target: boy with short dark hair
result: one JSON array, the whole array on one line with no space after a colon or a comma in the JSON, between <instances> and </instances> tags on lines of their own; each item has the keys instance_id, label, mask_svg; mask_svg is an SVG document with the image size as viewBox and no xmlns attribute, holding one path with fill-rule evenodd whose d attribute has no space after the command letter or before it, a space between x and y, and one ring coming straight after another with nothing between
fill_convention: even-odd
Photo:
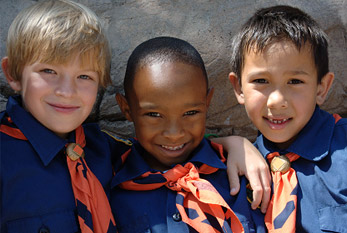
<instances>
[{"instance_id":1,"label":"boy with short dark hair","mask_svg":"<svg viewBox=\"0 0 347 233\"><path fill-rule=\"evenodd\" d=\"M271 232L346 232L347 226L347 181L346 177L347 157L347 120L336 115L332 115L320 109L332 84L334 77L333 73L329 72L328 61L328 44L326 35L314 20L307 14L296 8L288 6L275 6L258 10L246 23L235 37L233 42L232 63L232 72L229 77L234 89L235 94L240 104L244 104L249 117L260 132L255 144L266 159L270 161L273 178L273 195L265 217L267 228Z\"/></svg>"},{"instance_id":2,"label":"boy with short dark hair","mask_svg":"<svg viewBox=\"0 0 347 233\"><path fill-rule=\"evenodd\" d=\"M11 88L21 94L9 98L5 112L0 113L1 176L0 209L1 232L115 232L114 222L107 197L110 190L110 184L113 173L111 158L117 160L118 154L122 154L123 144L103 133L96 124L82 124L89 115L94 105L98 90L111 83L110 72L110 50L105 31L96 15L83 5L66 0L41 1L20 12L11 25L9 30L7 42L7 57L2 59L3 72Z\"/></svg>"},{"instance_id":3,"label":"boy with short dark hair","mask_svg":"<svg viewBox=\"0 0 347 233\"><path fill-rule=\"evenodd\" d=\"M265 229L263 216L259 209L253 212L247 200L246 189L246 180L242 177L240 193L235 198L229 195L230 191L222 147L204 138L207 111L214 89L209 89L207 75L203 61L196 49L186 41L170 37L158 37L144 42L135 48L128 61L124 82L125 96L117 93L117 101L126 118L134 123L136 135L131 148L123 156L123 166L116 174L112 183L112 192L111 205L114 210L122 209L122 212L114 212L119 232L252 232L256 230L261 233Z\"/></svg>"}]
</instances>

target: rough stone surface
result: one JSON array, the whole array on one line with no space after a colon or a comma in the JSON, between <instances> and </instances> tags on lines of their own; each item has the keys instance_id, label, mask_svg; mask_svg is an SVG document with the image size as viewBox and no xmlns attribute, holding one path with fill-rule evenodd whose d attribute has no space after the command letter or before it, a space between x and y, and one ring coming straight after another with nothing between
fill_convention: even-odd
<instances>
[{"instance_id":1,"label":"rough stone surface","mask_svg":"<svg viewBox=\"0 0 347 233\"><path fill-rule=\"evenodd\" d=\"M215 94L208 115L207 132L215 133L219 135L242 135L254 140L257 131L251 124L242 106L238 105L227 77L229 72L229 47L231 38L243 23L256 9L277 4L288 4L301 8L318 21L330 39L330 68L335 74L335 81L326 102L322 108L330 112L338 113L347 118L347 103L346 99L347 83L347 32L347 0L341 0L238 0L234 1L224 0L119 0L78 0L96 12L105 23L112 46L112 73L113 85L109 87L102 93L89 120L99 122L102 128L112 131L122 136L133 136L133 129L121 114L114 97L115 93L122 90L122 83L127 59L133 49L140 43L150 38L163 35L178 37L189 41L199 50L206 64L211 86L215 87ZM8 27L19 11L35 2L30 0L1 0L0 15L0 57L5 56L5 44ZM9 89L1 70L0 73L0 110L4 109L8 96L14 93Z\"/></svg>"}]
</instances>

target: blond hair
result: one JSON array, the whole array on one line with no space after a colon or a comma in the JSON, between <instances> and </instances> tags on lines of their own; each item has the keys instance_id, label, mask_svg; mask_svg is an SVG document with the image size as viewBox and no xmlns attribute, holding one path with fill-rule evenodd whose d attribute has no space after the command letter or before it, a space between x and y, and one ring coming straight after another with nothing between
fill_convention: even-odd
<instances>
[{"instance_id":1,"label":"blond hair","mask_svg":"<svg viewBox=\"0 0 347 233\"><path fill-rule=\"evenodd\" d=\"M89 65L100 75L100 86L105 87L111 83L110 72L110 63L111 55L108 40L104 29L98 17L88 8L80 4L66 0L50 0L37 3L19 13L12 23L9 29L7 41L7 51L9 70L9 74L16 80L20 80L25 65L39 62L53 64L65 64L74 56L80 56L82 66Z\"/></svg>"}]
</instances>

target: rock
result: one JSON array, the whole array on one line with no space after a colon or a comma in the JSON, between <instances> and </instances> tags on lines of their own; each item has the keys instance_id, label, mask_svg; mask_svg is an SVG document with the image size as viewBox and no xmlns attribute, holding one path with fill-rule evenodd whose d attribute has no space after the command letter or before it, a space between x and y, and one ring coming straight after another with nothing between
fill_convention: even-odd
<instances>
[{"instance_id":1,"label":"rock","mask_svg":"<svg viewBox=\"0 0 347 233\"><path fill-rule=\"evenodd\" d=\"M229 66L229 51L231 38L239 28L251 15L258 8L271 6L276 3L293 5L302 9L318 21L330 39L330 68L335 74L335 80L326 102L322 108L332 113L338 113L347 118L347 76L347 32L347 2L339 0L335 1L320 0L296 1L285 0L277 1L266 0L258 1L249 0L239 1L222 0L218 1L194 0L187 1L151 0L144 1L118 0L78 0L96 12L105 23L111 43L112 51L112 73L113 85L103 92L90 119L99 122L101 127L124 137L133 136L134 132L131 123L127 122L121 113L114 98L115 93L122 91L122 82L128 57L134 48L140 43L152 37L165 35L178 37L187 40L197 48L205 61L210 83L216 89L208 114L207 131L223 136L232 134L245 136L252 140L256 137L256 130L249 120L242 106L238 105L233 93L232 87L228 80ZM19 11L35 2L30 0L2 0L0 11L2 18L0 22L0 57L5 56L5 44L7 31L10 24ZM2 72L0 72L0 110L4 110L6 98L12 93L7 85Z\"/></svg>"}]
</instances>

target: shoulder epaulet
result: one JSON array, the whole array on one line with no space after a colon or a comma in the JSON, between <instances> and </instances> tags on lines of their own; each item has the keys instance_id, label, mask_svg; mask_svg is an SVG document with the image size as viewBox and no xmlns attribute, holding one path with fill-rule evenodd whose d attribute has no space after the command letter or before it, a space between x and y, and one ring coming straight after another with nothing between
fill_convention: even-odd
<instances>
[{"instance_id":1,"label":"shoulder epaulet","mask_svg":"<svg viewBox=\"0 0 347 233\"><path fill-rule=\"evenodd\" d=\"M132 146L133 143L130 140L121 138L106 130L100 130L105 133L115 140L119 142L121 142L129 146Z\"/></svg>"}]
</instances>

